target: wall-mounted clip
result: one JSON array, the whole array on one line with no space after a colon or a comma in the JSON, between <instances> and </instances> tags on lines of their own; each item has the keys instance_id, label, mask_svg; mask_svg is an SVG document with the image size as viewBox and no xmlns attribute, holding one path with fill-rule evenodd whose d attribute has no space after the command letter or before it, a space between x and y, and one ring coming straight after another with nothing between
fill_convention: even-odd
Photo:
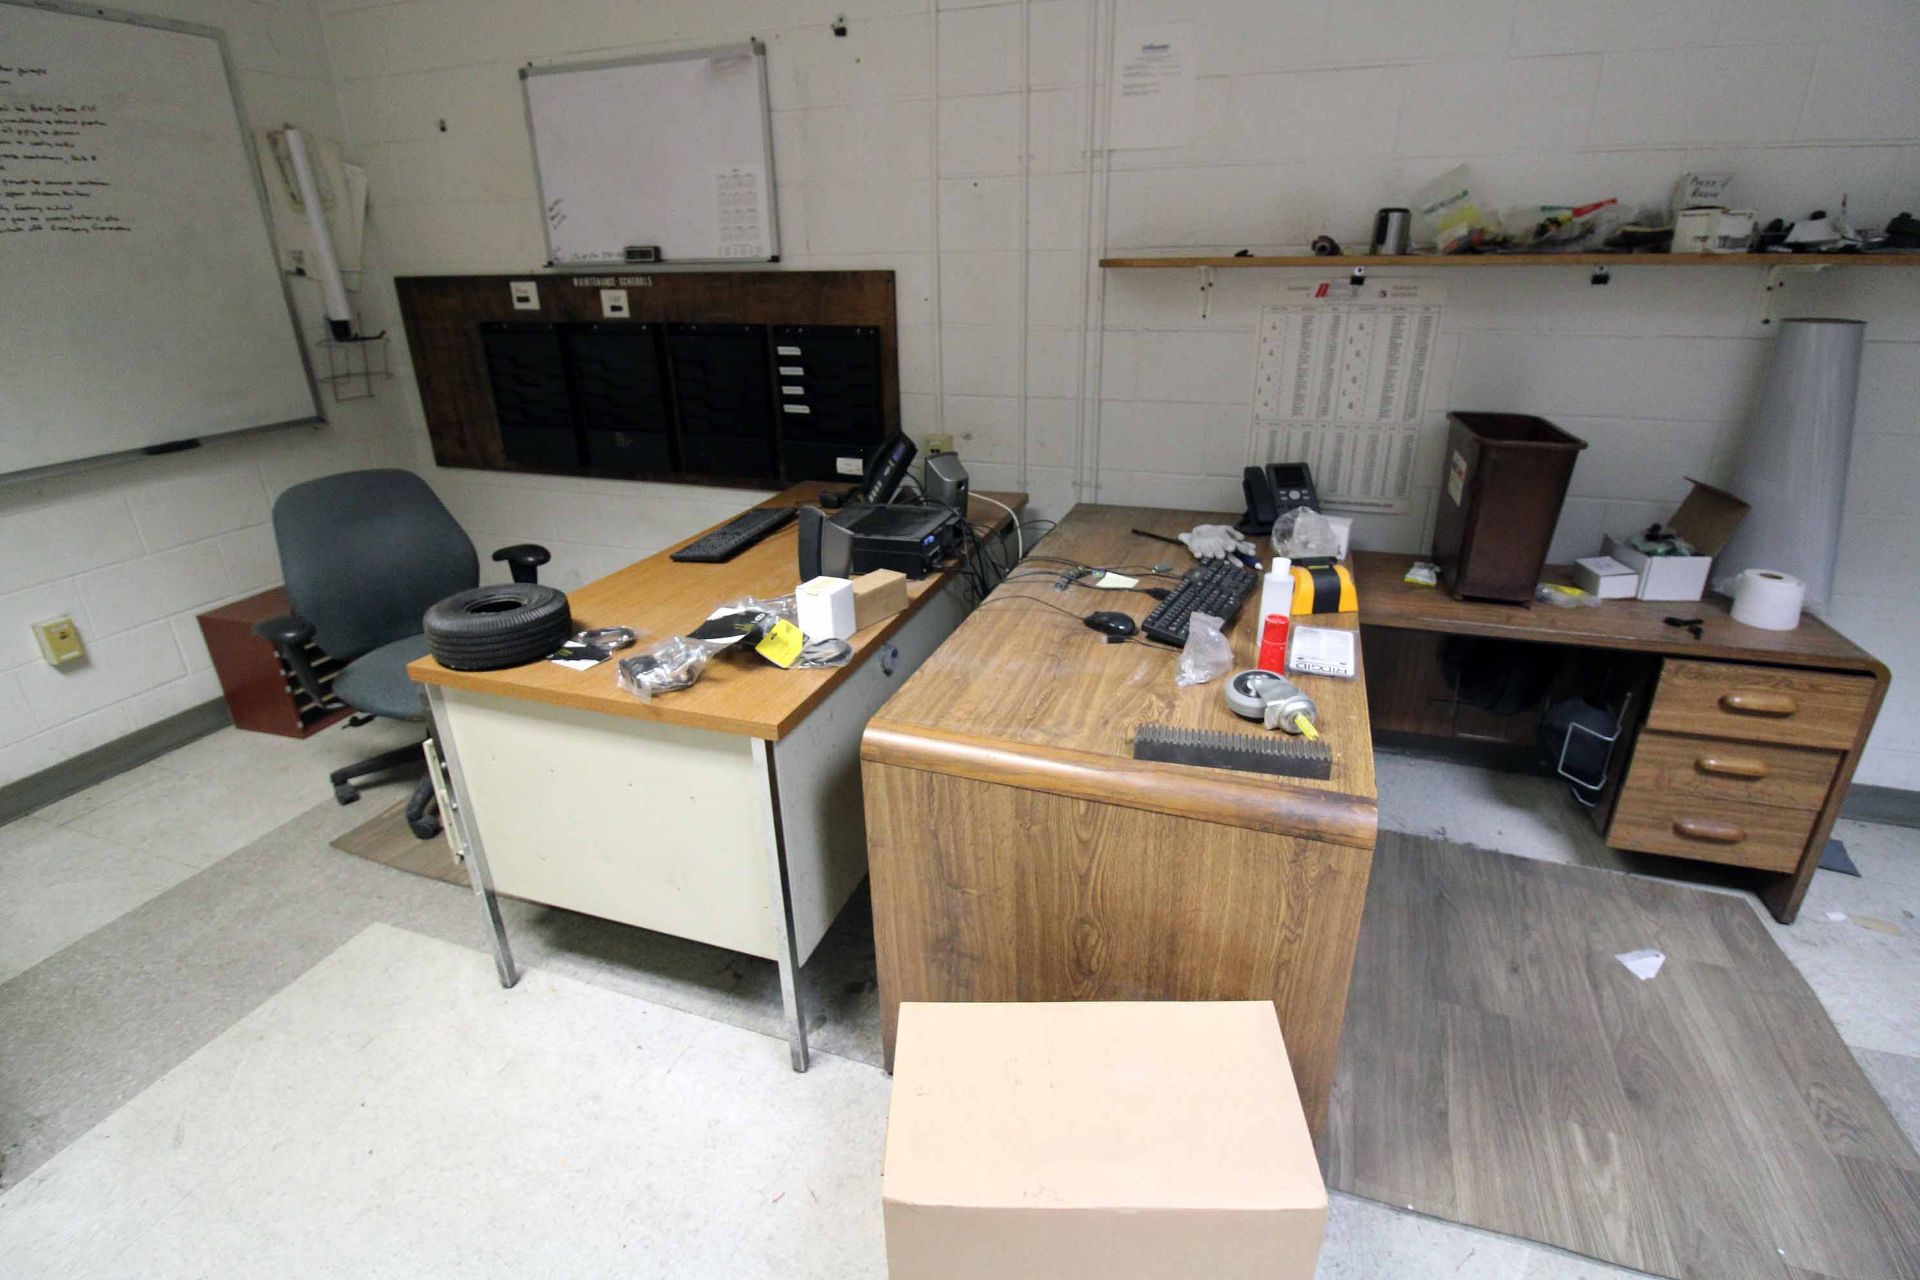
<instances>
[{"instance_id":1,"label":"wall-mounted clip","mask_svg":"<svg viewBox=\"0 0 1920 1280\"><path fill-rule=\"evenodd\" d=\"M1366 269L1362 264L1353 268L1350 278L1350 285L1353 289L1357 290L1365 284Z\"/></svg>"},{"instance_id":2,"label":"wall-mounted clip","mask_svg":"<svg viewBox=\"0 0 1920 1280\"><path fill-rule=\"evenodd\" d=\"M1611 280L1609 267L1602 265L1595 268L1590 276L1589 281L1590 286L1603 286L1609 284Z\"/></svg>"}]
</instances>

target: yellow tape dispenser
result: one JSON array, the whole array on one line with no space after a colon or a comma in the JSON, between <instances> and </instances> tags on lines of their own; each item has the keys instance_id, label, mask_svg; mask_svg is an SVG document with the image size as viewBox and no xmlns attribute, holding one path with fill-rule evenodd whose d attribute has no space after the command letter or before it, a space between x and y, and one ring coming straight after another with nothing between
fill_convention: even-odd
<instances>
[{"instance_id":1,"label":"yellow tape dispenser","mask_svg":"<svg viewBox=\"0 0 1920 1280\"><path fill-rule=\"evenodd\" d=\"M1292 567L1293 589L1292 611L1295 616L1330 613L1348 613L1357 611L1357 594L1351 573L1346 565L1329 559L1317 559L1304 562L1295 562Z\"/></svg>"}]
</instances>

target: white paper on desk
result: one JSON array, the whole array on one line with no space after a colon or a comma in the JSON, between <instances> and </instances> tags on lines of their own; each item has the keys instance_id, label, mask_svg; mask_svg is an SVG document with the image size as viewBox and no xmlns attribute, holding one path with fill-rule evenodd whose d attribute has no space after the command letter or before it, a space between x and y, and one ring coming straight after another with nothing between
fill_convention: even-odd
<instances>
[{"instance_id":1,"label":"white paper on desk","mask_svg":"<svg viewBox=\"0 0 1920 1280\"><path fill-rule=\"evenodd\" d=\"M1666 959L1665 953L1652 949L1643 949L1616 955L1616 959L1633 974L1642 981L1650 980L1658 974Z\"/></svg>"},{"instance_id":2,"label":"white paper on desk","mask_svg":"<svg viewBox=\"0 0 1920 1280\"><path fill-rule=\"evenodd\" d=\"M1160 148L1185 146L1191 141L1195 102L1195 23L1123 26L1116 35L1113 56L1109 148Z\"/></svg>"}]
</instances>

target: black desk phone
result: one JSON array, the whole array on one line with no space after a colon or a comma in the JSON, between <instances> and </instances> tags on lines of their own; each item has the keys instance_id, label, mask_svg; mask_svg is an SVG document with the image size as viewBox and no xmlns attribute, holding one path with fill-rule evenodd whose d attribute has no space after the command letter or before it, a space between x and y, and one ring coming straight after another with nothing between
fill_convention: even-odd
<instances>
[{"instance_id":1,"label":"black desk phone","mask_svg":"<svg viewBox=\"0 0 1920 1280\"><path fill-rule=\"evenodd\" d=\"M1319 511L1319 500L1309 466L1303 462L1244 467L1242 481L1246 510L1237 527L1244 533L1267 534L1281 514L1300 507Z\"/></svg>"}]
</instances>

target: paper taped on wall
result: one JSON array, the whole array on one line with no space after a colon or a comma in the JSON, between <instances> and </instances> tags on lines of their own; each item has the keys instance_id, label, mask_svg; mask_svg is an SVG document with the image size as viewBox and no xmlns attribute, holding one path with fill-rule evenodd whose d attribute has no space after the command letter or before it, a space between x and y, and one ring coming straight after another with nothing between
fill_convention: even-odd
<instances>
[{"instance_id":1,"label":"paper taped on wall","mask_svg":"<svg viewBox=\"0 0 1920 1280\"><path fill-rule=\"evenodd\" d=\"M1284 303L1263 308L1258 343L1249 463L1303 462L1311 467L1324 507L1398 514L1408 509L1427 375L1439 321L1444 286L1423 282L1370 283L1357 289L1344 281L1287 286Z\"/></svg>"}]
</instances>

